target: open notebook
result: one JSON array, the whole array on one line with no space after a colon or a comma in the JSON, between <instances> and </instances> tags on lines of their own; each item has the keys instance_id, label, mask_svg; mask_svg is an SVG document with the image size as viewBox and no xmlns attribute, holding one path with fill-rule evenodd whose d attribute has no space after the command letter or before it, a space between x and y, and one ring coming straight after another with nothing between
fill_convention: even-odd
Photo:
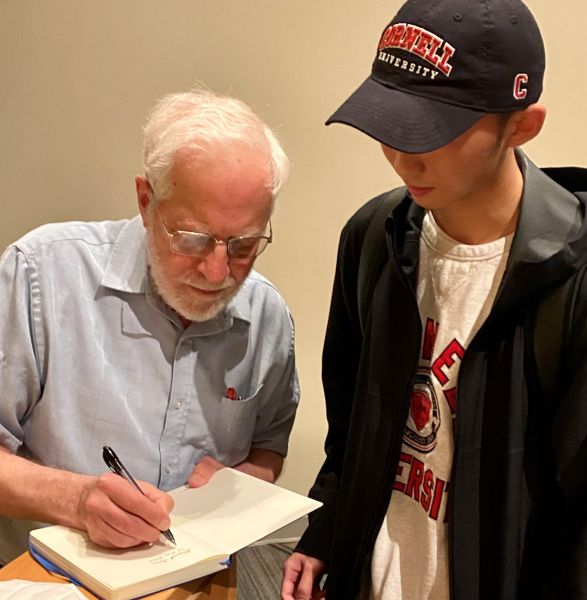
<instances>
[{"instance_id":1,"label":"open notebook","mask_svg":"<svg viewBox=\"0 0 587 600\"><path fill-rule=\"evenodd\" d=\"M111 550L102 548L91 542L84 532L60 526L51 526L30 531L30 544L32 549L97 595L107 600L126 600L161 590L226 568L231 554L316 509L321 503L229 468L224 468L217 472L204 487L193 489L182 487L170 492L175 501L170 528L177 543L176 547L162 536L157 543L124 550Z\"/></svg>"}]
</instances>

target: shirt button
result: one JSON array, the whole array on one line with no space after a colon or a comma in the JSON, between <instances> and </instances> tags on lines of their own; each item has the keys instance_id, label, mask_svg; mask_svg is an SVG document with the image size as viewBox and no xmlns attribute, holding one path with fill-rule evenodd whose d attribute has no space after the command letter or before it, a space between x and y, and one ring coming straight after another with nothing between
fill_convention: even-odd
<instances>
[{"instance_id":1,"label":"shirt button","mask_svg":"<svg viewBox=\"0 0 587 600\"><path fill-rule=\"evenodd\" d=\"M176 409L180 409L182 405L182 401L181 400L177 400L175 403L175 407Z\"/></svg>"},{"instance_id":2,"label":"shirt button","mask_svg":"<svg viewBox=\"0 0 587 600\"><path fill-rule=\"evenodd\" d=\"M169 465L168 464L165 468L165 472L168 474L171 473L172 469L173 468Z\"/></svg>"}]
</instances>

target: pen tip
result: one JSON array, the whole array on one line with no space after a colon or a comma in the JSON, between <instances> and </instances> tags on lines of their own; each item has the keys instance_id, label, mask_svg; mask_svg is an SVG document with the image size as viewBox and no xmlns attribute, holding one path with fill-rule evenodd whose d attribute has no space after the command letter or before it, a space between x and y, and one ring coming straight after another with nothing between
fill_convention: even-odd
<instances>
[{"instance_id":1,"label":"pen tip","mask_svg":"<svg viewBox=\"0 0 587 600\"><path fill-rule=\"evenodd\" d=\"M169 541L175 545L177 545L174 537L170 530L167 530L163 532L163 534Z\"/></svg>"}]
</instances>

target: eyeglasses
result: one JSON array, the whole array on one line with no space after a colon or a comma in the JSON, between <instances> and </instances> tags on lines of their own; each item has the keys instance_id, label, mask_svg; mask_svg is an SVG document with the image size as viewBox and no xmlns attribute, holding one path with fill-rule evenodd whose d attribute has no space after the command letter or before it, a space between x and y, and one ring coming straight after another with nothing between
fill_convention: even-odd
<instances>
[{"instance_id":1,"label":"eyeglasses","mask_svg":"<svg viewBox=\"0 0 587 600\"><path fill-rule=\"evenodd\" d=\"M169 238L171 250L177 254L198 258L204 258L211 253L218 244L226 245L228 257L232 259L252 259L260 255L272 241L272 230L271 221L269 221L269 236L244 236L232 238L226 241L218 239L208 234L190 231L169 231L162 218L160 212L156 209L164 229Z\"/></svg>"}]
</instances>

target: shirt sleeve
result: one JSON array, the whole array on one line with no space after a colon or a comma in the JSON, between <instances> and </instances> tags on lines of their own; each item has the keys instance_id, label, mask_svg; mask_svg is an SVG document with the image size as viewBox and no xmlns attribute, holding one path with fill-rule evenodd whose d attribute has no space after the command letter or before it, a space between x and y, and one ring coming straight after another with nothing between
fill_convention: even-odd
<instances>
[{"instance_id":1,"label":"shirt sleeve","mask_svg":"<svg viewBox=\"0 0 587 600\"><path fill-rule=\"evenodd\" d=\"M289 436L293 425L300 396L300 391L295 362L295 327L290 313L284 305L282 309L281 322L280 349L276 349L273 362L268 370L263 389L262 409L259 413L255 427L252 443L252 448L269 450L275 451L285 457L287 453Z\"/></svg>"},{"instance_id":2,"label":"shirt sleeve","mask_svg":"<svg viewBox=\"0 0 587 600\"><path fill-rule=\"evenodd\" d=\"M43 361L39 351L40 337L34 330L35 303L40 302L40 298L35 293L35 280L25 255L16 246L9 246L0 259L0 335L0 387L1 391L0 408L0 444L13 452L17 451L24 439L23 425L41 394L41 366Z\"/></svg>"}]
</instances>

